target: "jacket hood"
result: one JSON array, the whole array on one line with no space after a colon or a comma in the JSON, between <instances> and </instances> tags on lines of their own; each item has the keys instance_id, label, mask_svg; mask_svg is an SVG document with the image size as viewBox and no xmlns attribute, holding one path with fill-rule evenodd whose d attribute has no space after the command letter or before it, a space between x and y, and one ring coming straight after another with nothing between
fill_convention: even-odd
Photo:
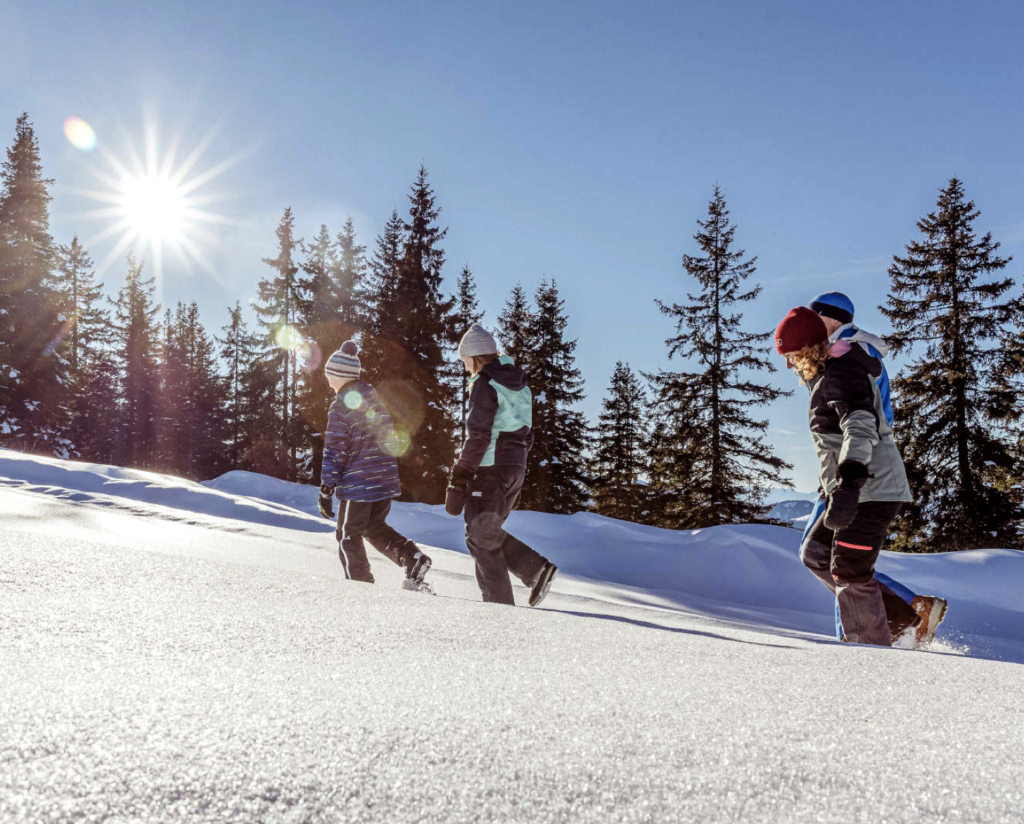
<instances>
[{"instance_id":1,"label":"jacket hood","mask_svg":"<svg viewBox=\"0 0 1024 824\"><path fill-rule=\"evenodd\" d=\"M835 340L846 340L859 343L866 344L876 350L880 356L884 358L888 355L889 348L885 341L878 336L860 329L851 323L841 327L834 332L832 338Z\"/></svg>"},{"instance_id":2,"label":"jacket hood","mask_svg":"<svg viewBox=\"0 0 1024 824\"><path fill-rule=\"evenodd\" d=\"M498 383L514 391L524 388L528 385L526 372L515 364L511 357L503 355L497 360L485 365L479 374L484 374L491 380Z\"/></svg>"}]
</instances>

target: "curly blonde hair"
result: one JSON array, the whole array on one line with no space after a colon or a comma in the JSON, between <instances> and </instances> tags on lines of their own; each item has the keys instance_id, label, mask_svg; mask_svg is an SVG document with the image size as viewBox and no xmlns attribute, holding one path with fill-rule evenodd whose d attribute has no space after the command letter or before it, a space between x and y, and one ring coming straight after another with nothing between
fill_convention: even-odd
<instances>
[{"instance_id":1,"label":"curly blonde hair","mask_svg":"<svg viewBox=\"0 0 1024 824\"><path fill-rule=\"evenodd\" d=\"M822 370L829 355L829 341L826 340L803 348L796 352L786 354L787 361L800 375L803 383L817 375Z\"/></svg>"}]
</instances>

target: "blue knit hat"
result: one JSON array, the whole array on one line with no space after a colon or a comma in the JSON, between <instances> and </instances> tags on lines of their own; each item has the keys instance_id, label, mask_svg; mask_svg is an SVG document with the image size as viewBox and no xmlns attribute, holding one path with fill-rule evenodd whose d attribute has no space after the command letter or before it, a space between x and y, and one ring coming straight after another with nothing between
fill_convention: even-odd
<instances>
[{"instance_id":1,"label":"blue knit hat","mask_svg":"<svg viewBox=\"0 0 1024 824\"><path fill-rule=\"evenodd\" d=\"M825 317L831 318L845 324L852 322L855 314L854 304L846 295L839 292L827 292L817 296L810 302L810 308L818 314Z\"/></svg>"},{"instance_id":2,"label":"blue knit hat","mask_svg":"<svg viewBox=\"0 0 1024 824\"><path fill-rule=\"evenodd\" d=\"M325 365L325 371L328 377L344 378L358 378L361 371L361 365L358 355L359 349L355 341L349 340L342 344L341 348L333 353Z\"/></svg>"}]
</instances>

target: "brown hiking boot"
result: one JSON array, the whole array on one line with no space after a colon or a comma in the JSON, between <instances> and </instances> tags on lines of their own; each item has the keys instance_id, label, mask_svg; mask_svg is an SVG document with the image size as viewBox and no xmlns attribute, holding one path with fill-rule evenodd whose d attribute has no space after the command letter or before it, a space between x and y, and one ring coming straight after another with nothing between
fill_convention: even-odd
<instances>
[{"instance_id":1,"label":"brown hiking boot","mask_svg":"<svg viewBox=\"0 0 1024 824\"><path fill-rule=\"evenodd\" d=\"M933 640L938 627L946 615L948 603L945 599L933 596L915 596L910 605L921 618L920 623L914 628L916 648L926 647Z\"/></svg>"}]
</instances>

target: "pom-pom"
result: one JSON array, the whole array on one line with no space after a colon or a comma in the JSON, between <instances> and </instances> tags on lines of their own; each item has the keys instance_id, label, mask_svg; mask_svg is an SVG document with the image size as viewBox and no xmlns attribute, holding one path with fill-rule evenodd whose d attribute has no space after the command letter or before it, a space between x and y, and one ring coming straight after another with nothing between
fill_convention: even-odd
<instances>
[{"instance_id":1,"label":"pom-pom","mask_svg":"<svg viewBox=\"0 0 1024 824\"><path fill-rule=\"evenodd\" d=\"M359 349L355 341L350 340L343 343L341 347L341 353L351 356L355 356L358 355Z\"/></svg>"}]
</instances>

